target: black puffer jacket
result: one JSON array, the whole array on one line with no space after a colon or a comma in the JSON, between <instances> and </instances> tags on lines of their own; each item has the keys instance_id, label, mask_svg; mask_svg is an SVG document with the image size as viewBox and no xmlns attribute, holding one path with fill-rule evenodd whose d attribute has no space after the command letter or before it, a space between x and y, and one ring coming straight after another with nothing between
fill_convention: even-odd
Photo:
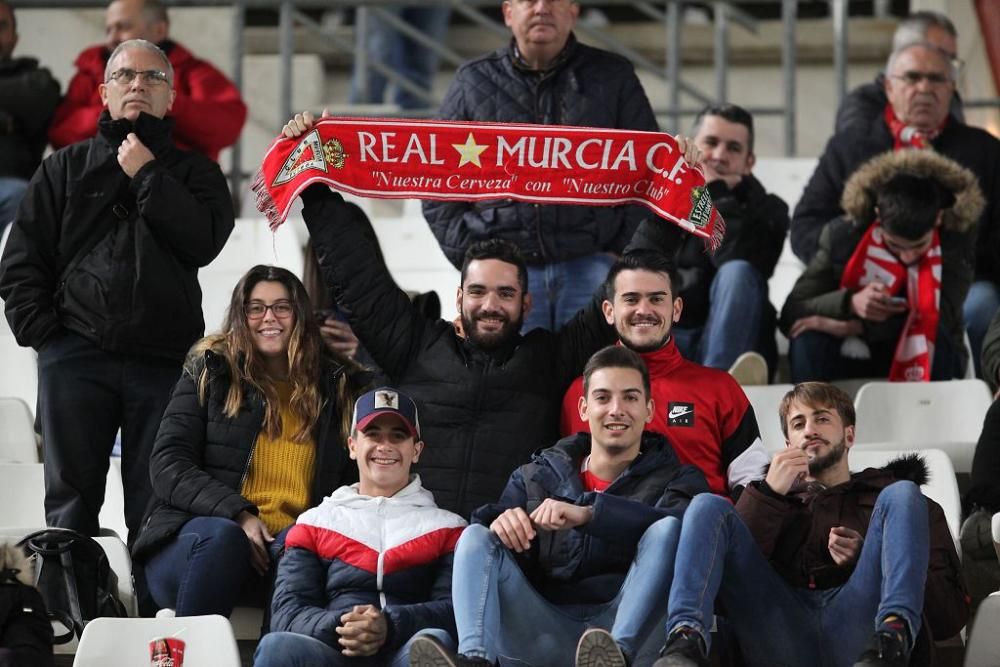
<instances>
[{"instance_id":1,"label":"black puffer jacket","mask_svg":"<svg viewBox=\"0 0 1000 667\"><path fill-rule=\"evenodd\" d=\"M70 146L48 157L33 177L15 221L0 267L0 298L4 298L7 319L19 345L38 348L63 328L76 332L104 350L163 357L180 362L204 329L197 270L217 257L235 224L228 187L218 165L201 155L175 149L170 136L173 121L142 114L134 125L126 120L111 121L106 111L102 116L99 136ZM155 156L130 179L117 162L117 148L128 133L134 131ZM77 254L82 259L71 267Z\"/></svg>"},{"instance_id":2,"label":"black puffer jacket","mask_svg":"<svg viewBox=\"0 0 1000 667\"><path fill-rule=\"evenodd\" d=\"M451 322L427 319L392 281L385 267L375 260L374 248L357 226L350 224L350 212L341 196L318 185L305 190L303 214L311 235L324 278L347 316L356 335L394 385L414 398L420 409L422 433L426 446L416 467L426 488L433 493L438 506L467 517L473 509L498 498L510 474L536 450L557 441L560 400L591 354L617 340L615 330L606 323L597 298L556 333L541 329L514 338L508 346L489 354L457 334Z\"/></svg>"},{"instance_id":3,"label":"black puffer jacket","mask_svg":"<svg viewBox=\"0 0 1000 667\"><path fill-rule=\"evenodd\" d=\"M529 70L517 57L513 40L510 45L460 66L439 112L442 119L612 128L654 131L658 129L652 109L630 62L621 56L578 43L572 35L560 58L545 72ZM529 266L562 261L599 252L622 252L639 221L651 215L638 206L602 207L541 205L500 199L480 202L424 201L423 212L446 257L459 268L467 247L486 238L503 238L517 244Z\"/></svg>"},{"instance_id":4,"label":"black puffer jacket","mask_svg":"<svg viewBox=\"0 0 1000 667\"><path fill-rule=\"evenodd\" d=\"M46 68L40 68L35 58L13 58L5 61L0 60L0 177L13 177L28 180L38 167L47 141L46 132L59 100L59 85Z\"/></svg>"},{"instance_id":5,"label":"black puffer jacket","mask_svg":"<svg viewBox=\"0 0 1000 667\"><path fill-rule=\"evenodd\" d=\"M156 438L149 466L154 495L133 548L133 558L143 561L175 535L185 522L195 516L213 516L234 519L244 510L257 514L259 510L239 493L248 470L256 441L264 420L264 398L250 386L244 387L244 402L236 418L224 416L224 404L231 381L225 361L214 353L208 351L189 358L166 409ZM313 507L337 487L357 481L357 468L350 460L340 429L340 406L336 402L337 381L346 368L324 362L320 389L326 400L314 433L317 448L310 503ZM197 381L206 366L209 371L209 382L204 405L198 399ZM369 373L357 373L347 380L359 389L369 381Z\"/></svg>"},{"instance_id":6,"label":"black puffer jacket","mask_svg":"<svg viewBox=\"0 0 1000 667\"><path fill-rule=\"evenodd\" d=\"M720 266L731 260L746 260L759 272L765 281L769 280L782 251L789 224L788 205L776 195L767 193L761 183L749 174L732 190L721 180L711 181L707 186L713 202L726 223L726 233L721 245L714 253L707 252L702 238L685 233L676 257L677 267L681 277L681 287L679 295L683 298L684 306L678 327L702 327L709 316L711 284Z\"/></svg>"},{"instance_id":7,"label":"black puffer jacket","mask_svg":"<svg viewBox=\"0 0 1000 667\"><path fill-rule=\"evenodd\" d=\"M791 245L796 255L808 264L818 250L820 232L826 224L844 213L840 200L847 180L858 168L872 158L893 148L893 140L885 123L881 117L866 127L855 127L831 138L795 209L790 230ZM982 191L987 197L986 207L978 220L975 268L975 280L990 280L1000 285L1000 156L1000 141L985 131L950 120L940 135L931 142L935 152L951 159L974 173Z\"/></svg>"}]
</instances>

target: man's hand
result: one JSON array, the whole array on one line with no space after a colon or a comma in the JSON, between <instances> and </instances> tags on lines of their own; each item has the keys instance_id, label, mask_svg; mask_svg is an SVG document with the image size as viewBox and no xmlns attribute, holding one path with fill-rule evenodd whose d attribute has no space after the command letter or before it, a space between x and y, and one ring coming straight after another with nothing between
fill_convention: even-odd
<instances>
[{"instance_id":1,"label":"man's hand","mask_svg":"<svg viewBox=\"0 0 1000 667\"><path fill-rule=\"evenodd\" d=\"M342 625L337 627L336 631L340 636L339 641L344 655L351 657L374 655L385 643L387 636L387 625L384 615L372 605L353 606L352 610L342 615L340 619Z\"/></svg>"},{"instance_id":2,"label":"man's hand","mask_svg":"<svg viewBox=\"0 0 1000 667\"><path fill-rule=\"evenodd\" d=\"M532 513L529 518L536 527L551 530L562 530L575 528L589 522L593 516L593 508L575 505L550 498L546 498Z\"/></svg>"},{"instance_id":3,"label":"man's hand","mask_svg":"<svg viewBox=\"0 0 1000 667\"><path fill-rule=\"evenodd\" d=\"M267 572L270 562L268 546L274 539L270 534L266 526L256 515L244 510L236 517L238 522L250 541L251 545L251 561L255 571L262 576Z\"/></svg>"},{"instance_id":4,"label":"man's hand","mask_svg":"<svg viewBox=\"0 0 1000 667\"><path fill-rule=\"evenodd\" d=\"M865 539L856 531L849 528L836 526L831 528L829 536L828 549L835 563L839 566L849 565L857 560Z\"/></svg>"},{"instance_id":5,"label":"man's hand","mask_svg":"<svg viewBox=\"0 0 1000 667\"><path fill-rule=\"evenodd\" d=\"M909 307L904 303L893 303L885 285L880 282L874 281L852 295L850 300L851 308L856 315L863 319L875 322L883 322L891 317L906 311Z\"/></svg>"},{"instance_id":6,"label":"man's hand","mask_svg":"<svg viewBox=\"0 0 1000 667\"><path fill-rule=\"evenodd\" d=\"M282 129L282 134L287 138L292 138L297 137L309 130L313 125L315 121L314 115L310 111L305 111L295 115ZM328 110L324 109L320 118L325 118L330 115Z\"/></svg>"},{"instance_id":7,"label":"man's hand","mask_svg":"<svg viewBox=\"0 0 1000 667\"><path fill-rule=\"evenodd\" d=\"M860 336L863 332L863 325L860 320L840 320L823 316L813 315L796 320L792 325L789 331L789 338L795 338L803 333L812 330L823 332L837 337Z\"/></svg>"},{"instance_id":8,"label":"man's hand","mask_svg":"<svg viewBox=\"0 0 1000 667\"><path fill-rule=\"evenodd\" d=\"M678 148L685 160L690 165L698 165L701 161L702 155L700 150L692 139L679 134L673 137L678 144Z\"/></svg>"},{"instance_id":9,"label":"man's hand","mask_svg":"<svg viewBox=\"0 0 1000 667\"><path fill-rule=\"evenodd\" d=\"M140 140L135 133L129 133L120 145L118 150L117 159L124 172L132 179L145 164L155 159L153 154Z\"/></svg>"},{"instance_id":10,"label":"man's hand","mask_svg":"<svg viewBox=\"0 0 1000 667\"><path fill-rule=\"evenodd\" d=\"M786 495L796 481L808 474L808 466L809 460L807 454L801 449L790 447L776 454L772 459L765 481L774 492L780 495Z\"/></svg>"},{"instance_id":11,"label":"man's hand","mask_svg":"<svg viewBox=\"0 0 1000 667\"><path fill-rule=\"evenodd\" d=\"M519 553L530 549L531 541L536 537L536 532L529 516L523 508L517 507L505 510L490 526L490 531L494 533L507 548Z\"/></svg>"},{"instance_id":12,"label":"man's hand","mask_svg":"<svg viewBox=\"0 0 1000 667\"><path fill-rule=\"evenodd\" d=\"M331 315L326 318L320 325L320 333L327 347L332 351L337 352L351 359L355 358L360 342L348 324Z\"/></svg>"}]
</instances>

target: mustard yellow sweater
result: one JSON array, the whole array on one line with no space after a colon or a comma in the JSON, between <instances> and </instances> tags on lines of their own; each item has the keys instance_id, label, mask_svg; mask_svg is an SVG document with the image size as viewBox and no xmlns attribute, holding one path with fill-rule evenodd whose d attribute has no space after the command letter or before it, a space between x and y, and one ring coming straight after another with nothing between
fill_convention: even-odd
<instances>
[{"instance_id":1,"label":"mustard yellow sweater","mask_svg":"<svg viewBox=\"0 0 1000 667\"><path fill-rule=\"evenodd\" d=\"M313 480L316 451L315 443L312 438L302 443L292 441L292 436L299 430L301 423L289 409L291 394L291 385L283 382L276 385L279 397L282 428L279 437L272 439L263 431L258 435L246 479L240 493L259 508L259 517L273 535L295 522L298 515L309 507L310 489Z\"/></svg>"}]
</instances>

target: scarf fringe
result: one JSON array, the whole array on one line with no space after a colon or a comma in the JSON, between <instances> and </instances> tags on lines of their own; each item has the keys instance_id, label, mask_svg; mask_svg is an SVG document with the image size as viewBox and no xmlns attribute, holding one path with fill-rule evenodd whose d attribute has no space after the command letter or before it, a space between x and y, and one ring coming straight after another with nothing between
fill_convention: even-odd
<instances>
[{"instance_id":1,"label":"scarf fringe","mask_svg":"<svg viewBox=\"0 0 1000 667\"><path fill-rule=\"evenodd\" d=\"M255 194L255 207L267 217L270 230L274 233L283 221L276 204L267 187L262 167L256 173L250 188Z\"/></svg>"}]
</instances>

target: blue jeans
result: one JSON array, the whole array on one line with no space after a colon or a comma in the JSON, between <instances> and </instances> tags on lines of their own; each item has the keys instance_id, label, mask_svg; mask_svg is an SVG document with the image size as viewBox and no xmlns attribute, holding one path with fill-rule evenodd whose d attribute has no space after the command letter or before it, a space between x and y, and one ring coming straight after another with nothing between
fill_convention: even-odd
<instances>
[{"instance_id":1,"label":"blue jeans","mask_svg":"<svg viewBox=\"0 0 1000 667\"><path fill-rule=\"evenodd\" d=\"M602 287L607 277L608 271L614 262L614 257L606 253L597 253L568 261L528 267L529 292L532 297L532 309L525 318L521 331L526 333L536 328L542 328L555 331L567 322L581 309L589 304L598 288Z\"/></svg>"},{"instance_id":2,"label":"blue jeans","mask_svg":"<svg viewBox=\"0 0 1000 667\"><path fill-rule=\"evenodd\" d=\"M991 322L1000 307L1000 290L996 284L990 281L976 281L972 284L963 306L963 318L969 337L972 350L972 357L977 377L982 377L980 359L984 338Z\"/></svg>"},{"instance_id":3,"label":"blue jeans","mask_svg":"<svg viewBox=\"0 0 1000 667\"><path fill-rule=\"evenodd\" d=\"M0 235L2 235L5 227L13 220L20 202L27 188L28 182L22 179L10 177L0 177Z\"/></svg>"},{"instance_id":4,"label":"blue jeans","mask_svg":"<svg viewBox=\"0 0 1000 667\"><path fill-rule=\"evenodd\" d=\"M842 356L840 351L845 339L817 331L808 331L790 340L789 345L789 358L792 383L811 381L828 381L852 378L888 378L897 341L883 341L880 345L869 344L871 359L851 359ZM931 380L939 381L961 378L964 374L957 351L945 330L939 326L931 368Z\"/></svg>"},{"instance_id":5,"label":"blue jeans","mask_svg":"<svg viewBox=\"0 0 1000 667\"><path fill-rule=\"evenodd\" d=\"M177 616L216 614L228 617L236 605L244 601L257 605L268 605L278 558L283 549L287 529L280 532L269 546L271 566L267 576L263 577L256 574L251 563L250 542L243 530L235 521L226 518L205 516L191 518L182 527L176 536L145 564L145 574L150 594L159 608L174 608Z\"/></svg>"},{"instance_id":6,"label":"blue jeans","mask_svg":"<svg viewBox=\"0 0 1000 667\"><path fill-rule=\"evenodd\" d=\"M768 300L767 284L760 273L746 260L733 260L722 264L711 283L709 313L704 326L688 328L673 327L673 333L679 349L685 358L713 368L728 370L740 354L757 349L765 306Z\"/></svg>"},{"instance_id":7,"label":"blue jeans","mask_svg":"<svg viewBox=\"0 0 1000 667\"><path fill-rule=\"evenodd\" d=\"M449 648L454 648L454 640L447 631L435 629L419 631L400 648L385 647L373 656L367 657L347 657L338 649L310 636L291 632L272 632L262 638L255 652L253 662L254 667L409 667L409 649L414 637L421 635L431 635Z\"/></svg>"},{"instance_id":8,"label":"blue jeans","mask_svg":"<svg viewBox=\"0 0 1000 667\"><path fill-rule=\"evenodd\" d=\"M424 90L431 90L440 55L405 36L373 13L368 12L364 46L370 62L378 62L389 67ZM382 8L398 17L437 42L445 42L451 9L446 7L386 6ZM355 71L352 80L350 99L351 103L383 103L388 80L381 73L369 68L367 73ZM397 85L394 95L394 102L402 109L423 109L433 105ZM361 76L366 76L367 92L359 82Z\"/></svg>"},{"instance_id":9,"label":"blue jeans","mask_svg":"<svg viewBox=\"0 0 1000 667\"><path fill-rule=\"evenodd\" d=\"M686 511L676 558L677 576L670 591L667 633L685 625L698 631L709 647L715 599L719 597L749 665L841 667L852 666L881 620L895 614L908 623L911 641L919 634L929 554L929 532L926 500L913 482L898 481L885 488L878 496L860 555L848 583L838 588L815 590L790 586L772 567L730 501L710 494L696 496Z\"/></svg>"},{"instance_id":10,"label":"blue jeans","mask_svg":"<svg viewBox=\"0 0 1000 667\"><path fill-rule=\"evenodd\" d=\"M531 585L512 554L489 529L481 525L469 525L458 542L454 561L452 594L461 653L507 664L532 665L550 667L573 663L575 648L581 634L589 627L601 627L609 630L625 654L633 658L665 614L665 592L669 590L674 569L673 562L681 526L679 519L669 517L652 524L640 540L635 558L616 597L605 604L561 606L549 602Z\"/></svg>"}]
</instances>

